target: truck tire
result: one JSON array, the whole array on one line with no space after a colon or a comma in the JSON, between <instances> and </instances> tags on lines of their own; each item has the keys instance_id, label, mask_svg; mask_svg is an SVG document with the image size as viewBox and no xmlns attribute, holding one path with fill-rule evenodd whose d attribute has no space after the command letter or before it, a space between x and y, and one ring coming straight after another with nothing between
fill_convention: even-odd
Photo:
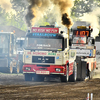
<instances>
[{"instance_id":1,"label":"truck tire","mask_svg":"<svg viewBox=\"0 0 100 100\"><path fill-rule=\"evenodd\" d=\"M66 76L60 76L61 82L68 82L69 80L69 67L70 66L66 65L67 70L66 71Z\"/></svg>"},{"instance_id":2,"label":"truck tire","mask_svg":"<svg viewBox=\"0 0 100 100\"><path fill-rule=\"evenodd\" d=\"M89 71L89 79L92 79L94 75L94 71Z\"/></svg>"},{"instance_id":3,"label":"truck tire","mask_svg":"<svg viewBox=\"0 0 100 100\"><path fill-rule=\"evenodd\" d=\"M19 73L19 69L16 63L15 67L14 65L13 67L13 62L11 60L9 68L9 73L12 73L10 74L15 73Z\"/></svg>"},{"instance_id":4,"label":"truck tire","mask_svg":"<svg viewBox=\"0 0 100 100\"><path fill-rule=\"evenodd\" d=\"M11 74L13 73L13 69L12 62L10 64L9 70Z\"/></svg>"},{"instance_id":5,"label":"truck tire","mask_svg":"<svg viewBox=\"0 0 100 100\"><path fill-rule=\"evenodd\" d=\"M30 74L26 74L28 73L24 74L25 81L32 81L32 75Z\"/></svg>"},{"instance_id":6,"label":"truck tire","mask_svg":"<svg viewBox=\"0 0 100 100\"><path fill-rule=\"evenodd\" d=\"M19 63L19 73L23 73L23 62L21 60Z\"/></svg>"},{"instance_id":7,"label":"truck tire","mask_svg":"<svg viewBox=\"0 0 100 100\"><path fill-rule=\"evenodd\" d=\"M17 62L16 67L13 68L13 70L14 68L13 73L15 73L19 74L19 62L18 64Z\"/></svg>"},{"instance_id":8,"label":"truck tire","mask_svg":"<svg viewBox=\"0 0 100 100\"><path fill-rule=\"evenodd\" d=\"M76 62L74 62L73 69L73 73L70 77L69 75L69 81L71 82L75 82L77 79L77 66Z\"/></svg>"},{"instance_id":9,"label":"truck tire","mask_svg":"<svg viewBox=\"0 0 100 100\"><path fill-rule=\"evenodd\" d=\"M19 67L17 66L15 67L13 67L13 73L19 74Z\"/></svg>"},{"instance_id":10,"label":"truck tire","mask_svg":"<svg viewBox=\"0 0 100 100\"><path fill-rule=\"evenodd\" d=\"M18 64L16 68L17 74L19 74L20 68L19 70L19 66Z\"/></svg>"},{"instance_id":11,"label":"truck tire","mask_svg":"<svg viewBox=\"0 0 100 100\"><path fill-rule=\"evenodd\" d=\"M13 73L18 73L16 74L23 73L22 66L23 68L23 63L21 62L17 62L16 67L13 67Z\"/></svg>"},{"instance_id":12,"label":"truck tire","mask_svg":"<svg viewBox=\"0 0 100 100\"><path fill-rule=\"evenodd\" d=\"M77 80L80 81L84 81L84 80L86 76L87 66L87 62L85 61L81 61L81 57L77 56L76 58L77 68Z\"/></svg>"}]
</instances>

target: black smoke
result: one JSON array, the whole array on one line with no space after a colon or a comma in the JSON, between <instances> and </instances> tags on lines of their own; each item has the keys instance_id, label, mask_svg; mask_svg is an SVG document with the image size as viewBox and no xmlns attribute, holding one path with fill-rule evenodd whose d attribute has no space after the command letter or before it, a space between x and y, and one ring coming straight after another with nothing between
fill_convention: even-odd
<instances>
[{"instance_id":1,"label":"black smoke","mask_svg":"<svg viewBox=\"0 0 100 100\"><path fill-rule=\"evenodd\" d=\"M63 13L65 14L62 14L62 24L66 26L67 28L71 28L69 27L73 24L70 18L69 18L67 13Z\"/></svg>"}]
</instances>

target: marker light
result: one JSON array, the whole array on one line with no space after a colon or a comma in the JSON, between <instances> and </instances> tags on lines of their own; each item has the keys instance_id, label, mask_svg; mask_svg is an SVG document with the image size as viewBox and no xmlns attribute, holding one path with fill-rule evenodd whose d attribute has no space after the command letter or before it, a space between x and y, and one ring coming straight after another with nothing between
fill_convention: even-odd
<instances>
[{"instance_id":1,"label":"marker light","mask_svg":"<svg viewBox=\"0 0 100 100\"><path fill-rule=\"evenodd\" d=\"M92 26L89 26L89 30L91 27Z\"/></svg>"},{"instance_id":2,"label":"marker light","mask_svg":"<svg viewBox=\"0 0 100 100\"><path fill-rule=\"evenodd\" d=\"M56 71L60 72L62 70L60 68L56 68Z\"/></svg>"},{"instance_id":3,"label":"marker light","mask_svg":"<svg viewBox=\"0 0 100 100\"><path fill-rule=\"evenodd\" d=\"M31 69L31 67L27 67L24 69L30 71Z\"/></svg>"}]
</instances>

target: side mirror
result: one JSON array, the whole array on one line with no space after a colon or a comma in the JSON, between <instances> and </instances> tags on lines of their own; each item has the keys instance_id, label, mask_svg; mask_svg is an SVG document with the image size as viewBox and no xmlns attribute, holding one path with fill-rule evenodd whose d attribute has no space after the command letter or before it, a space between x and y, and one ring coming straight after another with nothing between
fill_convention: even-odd
<instances>
[{"instance_id":1,"label":"side mirror","mask_svg":"<svg viewBox=\"0 0 100 100\"><path fill-rule=\"evenodd\" d=\"M92 44L95 44L95 40L93 38L92 40Z\"/></svg>"},{"instance_id":2,"label":"side mirror","mask_svg":"<svg viewBox=\"0 0 100 100\"><path fill-rule=\"evenodd\" d=\"M60 31L61 34L63 34L63 31Z\"/></svg>"},{"instance_id":3,"label":"side mirror","mask_svg":"<svg viewBox=\"0 0 100 100\"><path fill-rule=\"evenodd\" d=\"M70 31L72 32L73 31L72 27Z\"/></svg>"},{"instance_id":4,"label":"side mirror","mask_svg":"<svg viewBox=\"0 0 100 100\"><path fill-rule=\"evenodd\" d=\"M69 39L69 46L73 45L72 44L72 39Z\"/></svg>"}]
</instances>

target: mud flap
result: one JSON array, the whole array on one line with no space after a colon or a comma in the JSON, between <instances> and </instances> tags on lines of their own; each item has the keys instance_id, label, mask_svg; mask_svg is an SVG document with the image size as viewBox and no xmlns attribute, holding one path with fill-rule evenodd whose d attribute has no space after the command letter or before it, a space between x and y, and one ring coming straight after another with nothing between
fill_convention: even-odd
<instances>
[{"instance_id":1,"label":"mud flap","mask_svg":"<svg viewBox=\"0 0 100 100\"><path fill-rule=\"evenodd\" d=\"M85 79L86 75L86 70L87 62L85 61L81 61L81 57L76 57L77 69L77 80L79 80L83 81Z\"/></svg>"}]
</instances>

